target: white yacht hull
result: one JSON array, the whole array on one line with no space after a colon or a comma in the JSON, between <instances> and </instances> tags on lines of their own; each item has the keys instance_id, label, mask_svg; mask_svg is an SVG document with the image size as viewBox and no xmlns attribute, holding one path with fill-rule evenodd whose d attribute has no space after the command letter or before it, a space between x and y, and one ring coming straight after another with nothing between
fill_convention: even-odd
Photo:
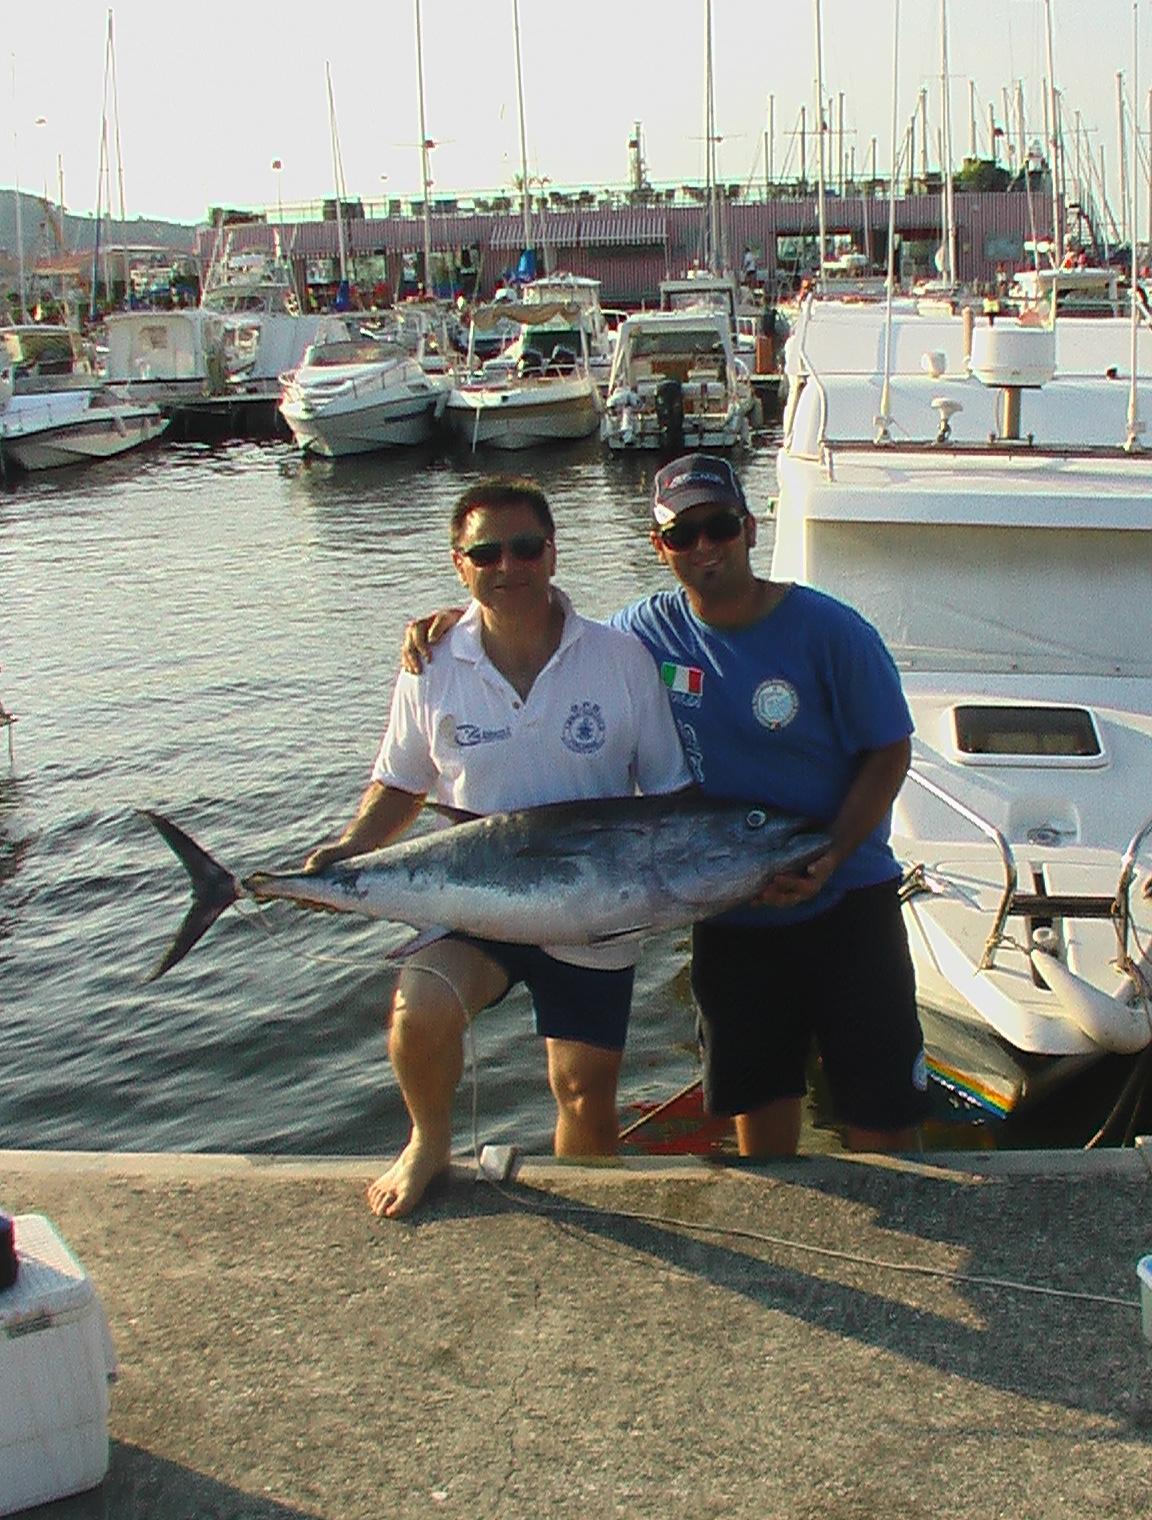
<instances>
[{"instance_id":1,"label":"white yacht hull","mask_svg":"<svg viewBox=\"0 0 1152 1520\"><path fill-rule=\"evenodd\" d=\"M337 457L372 452L393 447L414 446L428 441L433 434L440 398L433 394L379 401L373 405L342 411L314 411L305 403L282 402L280 410L298 445L305 452L327 457Z\"/></svg>"}]
</instances>

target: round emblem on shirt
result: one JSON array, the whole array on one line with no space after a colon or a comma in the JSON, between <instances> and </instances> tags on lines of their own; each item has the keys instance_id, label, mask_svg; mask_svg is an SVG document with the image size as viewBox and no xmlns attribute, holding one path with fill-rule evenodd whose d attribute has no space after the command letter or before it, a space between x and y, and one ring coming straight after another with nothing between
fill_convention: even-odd
<instances>
[{"instance_id":1,"label":"round emblem on shirt","mask_svg":"<svg viewBox=\"0 0 1152 1520\"><path fill-rule=\"evenodd\" d=\"M573 703L562 733L562 741L566 747L578 754L591 754L603 747L605 741L606 729L599 705L591 702Z\"/></svg>"},{"instance_id":2,"label":"round emblem on shirt","mask_svg":"<svg viewBox=\"0 0 1152 1520\"><path fill-rule=\"evenodd\" d=\"M782 679L771 679L761 683L753 697L753 710L758 723L770 730L778 730L788 725L796 716L799 706L798 694L791 683Z\"/></svg>"}]
</instances>

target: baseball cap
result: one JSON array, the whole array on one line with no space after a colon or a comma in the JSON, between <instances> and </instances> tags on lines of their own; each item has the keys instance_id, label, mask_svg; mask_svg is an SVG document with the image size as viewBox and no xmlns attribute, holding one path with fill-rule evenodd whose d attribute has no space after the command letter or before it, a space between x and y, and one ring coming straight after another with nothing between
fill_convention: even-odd
<instances>
[{"instance_id":1,"label":"baseball cap","mask_svg":"<svg viewBox=\"0 0 1152 1520\"><path fill-rule=\"evenodd\" d=\"M746 513L748 509L742 485L728 461L720 457L702 453L694 453L677 458L661 468L655 475L653 487L653 515L660 526L667 526L682 512L702 504L727 505Z\"/></svg>"}]
</instances>

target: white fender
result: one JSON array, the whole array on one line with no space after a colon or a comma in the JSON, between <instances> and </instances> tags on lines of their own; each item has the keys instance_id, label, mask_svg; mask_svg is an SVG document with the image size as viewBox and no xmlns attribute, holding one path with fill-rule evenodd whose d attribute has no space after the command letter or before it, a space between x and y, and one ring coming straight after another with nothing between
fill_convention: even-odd
<instances>
[{"instance_id":1,"label":"white fender","mask_svg":"<svg viewBox=\"0 0 1152 1520\"><path fill-rule=\"evenodd\" d=\"M1132 992L1131 979L1125 979L1115 996L1107 994L1071 971L1050 953L1034 949L1030 953L1031 964L1076 1025L1101 1048L1117 1054L1133 1054L1152 1043L1152 1026L1142 1004L1130 1006L1126 999Z\"/></svg>"}]
</instances>

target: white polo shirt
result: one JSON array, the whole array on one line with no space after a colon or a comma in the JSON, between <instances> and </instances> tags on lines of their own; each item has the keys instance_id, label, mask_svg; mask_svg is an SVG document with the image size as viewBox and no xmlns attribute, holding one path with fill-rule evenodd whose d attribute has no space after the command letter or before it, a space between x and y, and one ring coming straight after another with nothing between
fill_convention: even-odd
<instances>
[{"instance_id":1,"label":"white polo shirt","mask_svg":"<svg viewBox=\"0 0 1152 1520\"><path fill-rule=\"evenodd\" d=\"M435 658L418 678L402 672L397 679L388 726L373 769L374 780L477 815L562 801L676 791L691 782L663 685L652 657L636 637L577 615L565 594L553 588L566 614L560 644L524 699L490 661L482 647L480 605L473 601L462 619L437 647ZM635 963L639 952L634 944L591 947L545 947L556 959L611 970Z\"/></svg>"}]
</instances>

